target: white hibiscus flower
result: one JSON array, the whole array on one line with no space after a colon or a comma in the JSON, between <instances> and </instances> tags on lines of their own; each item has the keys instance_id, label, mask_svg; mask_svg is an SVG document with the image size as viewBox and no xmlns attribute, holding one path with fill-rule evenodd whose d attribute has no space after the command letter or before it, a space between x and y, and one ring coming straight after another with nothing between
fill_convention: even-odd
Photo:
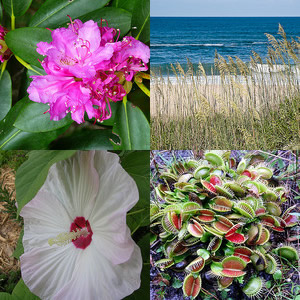
<instances>
[{"instance_id":1,"label":"white hibiscus flower","mask_svg":"<svg viewBox=\"0 0 300 300\"><path fill-rule=\"evenodd\" d=\"M126 213L138 202L138 191L135 182L120 165L118 155L103 151L91 151L89 152L78 152L71 158L57 163L51 167L46 181L34 199L24 206L20 213L24 220L24 235L23 239L24 253L21 257L21 266L22 278L31 291L42 299L66 299L79 300L102 299L106 300L115 299L121 299L140 287L140 275L142 267L142 261L140 249L132 240L130 231L126 224Z\"/></svg>"}]
</instances>

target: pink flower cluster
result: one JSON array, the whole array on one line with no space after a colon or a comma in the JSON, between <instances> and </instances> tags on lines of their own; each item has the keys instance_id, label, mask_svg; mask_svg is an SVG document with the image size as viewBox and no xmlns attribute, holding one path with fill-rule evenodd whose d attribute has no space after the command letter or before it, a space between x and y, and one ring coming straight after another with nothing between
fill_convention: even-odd
<instances>
[{"instance_id":1,"label":"pink flower cluster","mask_svg":"<svg viewBox=\"0 0 300 300\"><path fill-rule=\"evenodd\" d=\"M2 62L3 64L4 61L9 59L12 53L8 47L7 46L4 39L5 36L8 31L3 27L0 24L0 62Z\"/></svg>"},{"instance_id":2,"label":"pink flower cluster","mask_svg":"<svg viewBox=\"0 0 300 300\"><path fill-rule=\"evenodd\" d=\"M52 43L43 42L37 43L37 52L47 57L41 63L47 75L43 76L30 76L33 80L28 89L29 97L32 101L45 103L49 104L50 119L56 121L62 119L70 112L73 120L79 123L84 122L85 111L90 119L94 118L100 122L111 117L110 101L120 101L127 94L122 84L125 80L130 81L137 72L146 71L150 56L150 50L148 46L132 37L125 37L120 41L113 41L118 31L113 28L99 26L92 20L83 23L79 20L72 21L67 28L59 28L52 31Z\"/></svg>"}]
</instances>

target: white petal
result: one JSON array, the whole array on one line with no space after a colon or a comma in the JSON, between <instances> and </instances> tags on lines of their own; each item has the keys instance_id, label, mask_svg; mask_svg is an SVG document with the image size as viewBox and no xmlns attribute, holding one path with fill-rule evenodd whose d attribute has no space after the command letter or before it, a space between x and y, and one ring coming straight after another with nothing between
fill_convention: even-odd
<instances>
[{"instance_id":1,"label":"white petal","mask_svg":"<svg viewBox=\"0 0 300 300\"><path fill-rule=\"evenodd\" d=\"M104 151L96 151L95 156L95 167L99 175L99 192L97 196L95 205L90 220L96 228L101 228L109 231L112 225L114 220L121 217L137 203L139 196L137 187L135 182L123 168L120 164L118 155ZM126 229L124 225L124 227L117 229L125 234Z\"/></svg>"},{"instance_id":2,"label":"white petal","mask_svg":"<svg viewBox=\"0 0 300 300\"><path fill-rule=\"evenodd\" d=\"M72 219L78 216L82 216L88 219L94 206L96 196L99 189L99 177L97 172L94 167L94 151L78 151L72 158L59 162L53 166L51 168L44 186L42 187L55 194L65 208L69 213Z\"/></svg>"},{"instance_id":3,"label":"white petal","mask_svg":"<svg viewBox=\"0 0 300 300\"><path fill-rule=\"evenodd\" d=\"M98 299L113 300L119 300L129 295L140 286L140 275L142 267L142 259L139 247L135 245L134 251L129 261L119 265L113 265L101 255L94 246L87 247L80 258L78 270L81 271L75 272L72 280L52 299L56 300L66 299L79 300L85 299L88 300Z\"/></svg>"},{"instance_id":4,"label":"white petal","mask_svg":"<svg viewBox=\"0 0 300 300\"><path fill-rule=\"evenodd\" d=\"M76 249L72 243L64 247L47 247L37 248L25 253L20 257L22 278L31 291L42 299L44 300L53 299L53 295L57 293L62 288L70 281L75 270L78 265L77 261L82 253L82 250Z\"/></svg>"},{"instance_id":5,"label":"white petal","mask_svg":"<svg viewBox=\"0 0 300 300\"><path fill-rule=\"evenodd\" d=\"M20 214L24 219L24 233L23 242L25 253L33 248L38 247L48 246L48 239L56 237L60 233L65 232L69 232L70 228L71 220L67 212L55 196L56 195L40 190L34 199L24 206Z\"/></svg>"},{"instance_id":6,"label":"white petal","mask_svg":"<svg viewBox=\"0 0 300 300\"><path fill-rule=\"evenodd\" d=\"M126 224L122 224L122 226L125 226L125 232L116 230L111 231L99 230L95 230L92 239L95 246L101 255L105 256L113 264L119 264L124 262L128 260L132 254L134 247L134 242L131 237L131 233L129 229ZM126 223L126 216L124 216L125 221ZM111 222L115 223L115 220Z\"/></svg>"}]
</instances>

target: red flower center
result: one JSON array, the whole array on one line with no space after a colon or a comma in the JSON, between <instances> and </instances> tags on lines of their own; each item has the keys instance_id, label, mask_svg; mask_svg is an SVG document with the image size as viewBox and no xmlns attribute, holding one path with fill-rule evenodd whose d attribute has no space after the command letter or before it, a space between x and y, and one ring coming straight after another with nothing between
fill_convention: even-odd
<instances>
[{"instance_id":1,"label":"red flower center","mask_svg":"<svg viewBox=\"0 0 300 300\"><path fill-rule=\"evenodd\" d=\"M72 241L76 248L84 249L89 246L92 240L92 236L93 234L89 221L87 220L83 217L76 217L70 227L70 232L76 231L75 232L81 231L79 232L83 233L78 237L77 238L72 240Z\"/></svg>"}]
</instances>

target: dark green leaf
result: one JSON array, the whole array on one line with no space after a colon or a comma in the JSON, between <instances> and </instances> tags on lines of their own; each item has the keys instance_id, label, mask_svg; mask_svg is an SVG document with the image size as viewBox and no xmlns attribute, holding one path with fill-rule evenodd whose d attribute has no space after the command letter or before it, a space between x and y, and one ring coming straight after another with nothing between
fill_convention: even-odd
<instances>
[{"instance_id":1,"label":"dark green leaf","mask_svg":"<svg viewBox=\"0 0 300 300\"><path fill-rule=\"evenodd\" d=\"M139 227L143 226L147 226L149 223L150 195L149 180L150 169L149 164L150 156L149 151L134 151L132 152L125 152L125 155L121 157L121 165L129 174L135 181L138 187L139 193L139 200L137 204L132 208L128 214L127 219L127 223L131 230L135 232Z\"/></svg>"},{"instance_id":2,"label":"dark green leaf","mask_svg":"<svg viewBox=\"0 0 300 300\"><path fill-rule=\"evenodd\" d=\"M0 81L0 120L2 120L6 115L10 109L11 108L12 100L12 88L11 79L8 71L6 70L5 70Z\"/></svg>"},{"instance_id":3,"label":"dark green leaf","mask_svg":"<svg viewBox=\"0 0 300 300\"><path fill-rule=\"evenodd\" d=\"M20 257L24 252L24 250L22 242L23 237L24 233L24 227L21 232L18 240L17 245L14 252L13 251L13 256L18 259L20 258Z\"/></svg>"},{"instance_id":4,"label":"dark green leaf","mask_svg":"<svg viewBox=\"0 0 300 300\"><path fill-rule=\"evenodd\" d=\"M134 10L134 8L136 0L113 0L112 5L112 6L125 9L126 10L132 13Z\"/></svg>"},{"instance_id":5,"label":"dark green leaf","mask_svg":"<svg viewBox=\"0 0 300 300\"><path fill-rule=\"evenodd\" d=\"M129 93L128 96L128 100L134 105L139 107L145 115L146 116L148 121L150 120L150 100L148 96L141 90L139 88L134 91Z\"/></svg>"},{"instance_id":6,"label":"dark green leaf","mask_svg":"<svg viewBox=\"0 0 300 300\"><path fill-rule=\"evenodd\" d=\"M1 292L0 295L0 300L13 300L11 295L9 293L5 293Z\"/></svg>"},{"instance_id":7,"label":"dark green leaf","mask_svg":"<svg viewBox=\"0 0 300 300\"><path fill-rule=\"evenodd\" d=\"M73 133L69 136L63 137L61 138L51 145L51 149L57 149L55 150L64 149L74 149L91 150L96 149L101 150L99 149L106 150L112 150L113 148L110 142L110 139L115 140L119 139L112 133L112 130L100 130L102 129L96 130L81 130Z\"/></svg>"},{"instance_id":8,"label":"dark green leaf","mask_svg":"<svg viewBox=\"0 0 300 300\"><path fill-rule=\"evenodd\" d=\"M142 200L143 198L143 205L149 205L150 186L149 188L150 172L150 168L149 163L150 159L150 155L149 151L126 151L124 155L121 158L121 165L129 174L135 181L138 187L139 191L139 195Z\"/></svg>"},{"instance_id":9,"label":"dark green leaf","mask_svg":"<svg viewBox=\"0 0 300 300\"><path fill-rule=\"evenodd\" d=\"M25 132L13 126L14 123L17 117L20 112L30 100L26 97L16 103L4 119L0 123L0 150L11 150L16 149L20 150L35 149L46 149L51 141L55 139L63 132L68 128L62 128L58 130L45 133L35 133Z\"/></svg>"},{"instance_id":10,"label":"dark green leaf","mask_svg":"<svg viewBox=\"0 0 300 300\"><path fill-rule=\"evenodd\" d=\"M67 19L69 14L73 20L74 19L80 16L101 8L105 6L110 0L47 0L42 4L40 8L35 14L30 21L29 26L34 27L45 27L54 28L66 22Z\"/></svg>"},{"instance_id":11,"label":"dark green leaf","mask_svg":"<svg viewBox=\"0 0 300 300\"><path fill-rule=\"evenodd\" d=\"M136 27L137 28L131 32L133 32L133 36L142 41L146 43L150 41L150 0L139 0L137 1L136 1L132 17L132 27Z\"/></svg>"},{"instance_id":12,"label":"dark green leaf","mask_svg":"<svg viewBox=\"0 0 300 300\"><path fill-rule=\"evenodd\" d=\"M282 273L280 269L278 269L273 275L274 280L281 280L282 278Z\"/></svg>"},{"instance_id":13,"label":"dark green leaf","mask_svg":"<svg viewBox=\"0 0 300 300\"><path fill-rule=\"evenodd\" d=\"M21 278L20 280L14 289L12 295L12 299L15 300L38 300L41 299L32 293L31 292L25 284L23 280Z\"/></svg>"},{"instance_id":14,"label":"dark green leaf","mask_svg":"<svg viewBox=\"0 0 300 300\"><path fill-rule=\"evenodd\" d=\"M70 114L69 114L64 118L58 121L54 121L50 120L50 116L49 113L44 113L50 108L47 104L32 102L32 101L26 105L21 111L16 120L14 124L15 127L23 131L30 132L44 132L51 131L70 125L73 121Z\"/></svg>"},{"instance_id":15,"label":"dark green leaf","mask_svg":"<svg viewBox=\"0 0 300 300\"><path fill-rule=\"evenodd\" d=\"M6 12L11 16L13 12L14 16L22 16L27 11L31 4L32 0L3 0L3 6Z\"/></svg>"},{"instance_id":16,"label":"dark green leaf","mask_svg":"<svg viewBox=\"0 0 300 300\"><path fill-rule=\"evenodd\" d=\"M142 112L138 107L134 107L130 102L127 102L125 107L124 102L119 108L117 112L113 129L113 132L119 136L121 141L121 145L114 144L114 148L117 150L133 150L131 149L139 150L143 150L150 149L150 127L148 122L145 116Z\"/></svg>"},{"instance_id":17,"label":"dark green leaf","mask_svg":"<svg viewBox=\"0 0 300 300\"><path fill-rule=\"evenodd\" d=\"M172 284L172 287L177 289L182 287L183 284L181 280L175 277Z\"/></svg>"},{"instance_id":18,"label":"dark green leaf","mask_svg":"<svg viewBox=\"0 0 300 300\"><path fill-rule=\"evenodd\" d=\"M25 162L18 168L15 181L16 187L16 200L18 204L18 214L24 206L30 201L31 201L43 184L46 179L50 167L55 163L61 160L67 159L74 154L77 150L59 151L47 150L49 151L34 151L30 152L28 160Z\"/></svg>"},{"instance_id":19,"label":"dark green leaf","mask_svg":"<svg viewBox=\"0 0 300 300\"><path fill-rule=\"evenodd\" d=\"M132 17L131 13L125 10L120 8L110 7L104 7L106 8L99 9L82 16L78 18L84 22L89 20L93 20L96 22L100 22L102 18L103 19L107 20L109 28L110 27L112 27L120 30L120 35L123 36L130 30L131 26L131 17ZM106 27L106 23L104 22L104 23Z\"/></svg>"},{"instance_id":20,"label":"dark green leaf","mask_svg":"<svg viewBox=\"0 0 300 300\"><path fill-rule=\"evenodd\" d=\"M23 59L25 61L32 65L36 66L40 68L41 65L38 59L43 60L43 56L37 53L36 48L38 43L42 41L46 42L50 42L52 40L50 31L46 29L42 28L30 28L22 28L11 31L5 36L5 40L8 46L12 51L16 55Z\"/></svg>"},{"instance_id":21,"label":"dark green leaf","mask_svg":"<svg viewBox=\"0 0 300 300\"><path fill-rule=\"evenodd\" d=\"M1 1L0 2L0 23L2 21L3 15L3 11Z\"/></svg>"}]
</instances>

